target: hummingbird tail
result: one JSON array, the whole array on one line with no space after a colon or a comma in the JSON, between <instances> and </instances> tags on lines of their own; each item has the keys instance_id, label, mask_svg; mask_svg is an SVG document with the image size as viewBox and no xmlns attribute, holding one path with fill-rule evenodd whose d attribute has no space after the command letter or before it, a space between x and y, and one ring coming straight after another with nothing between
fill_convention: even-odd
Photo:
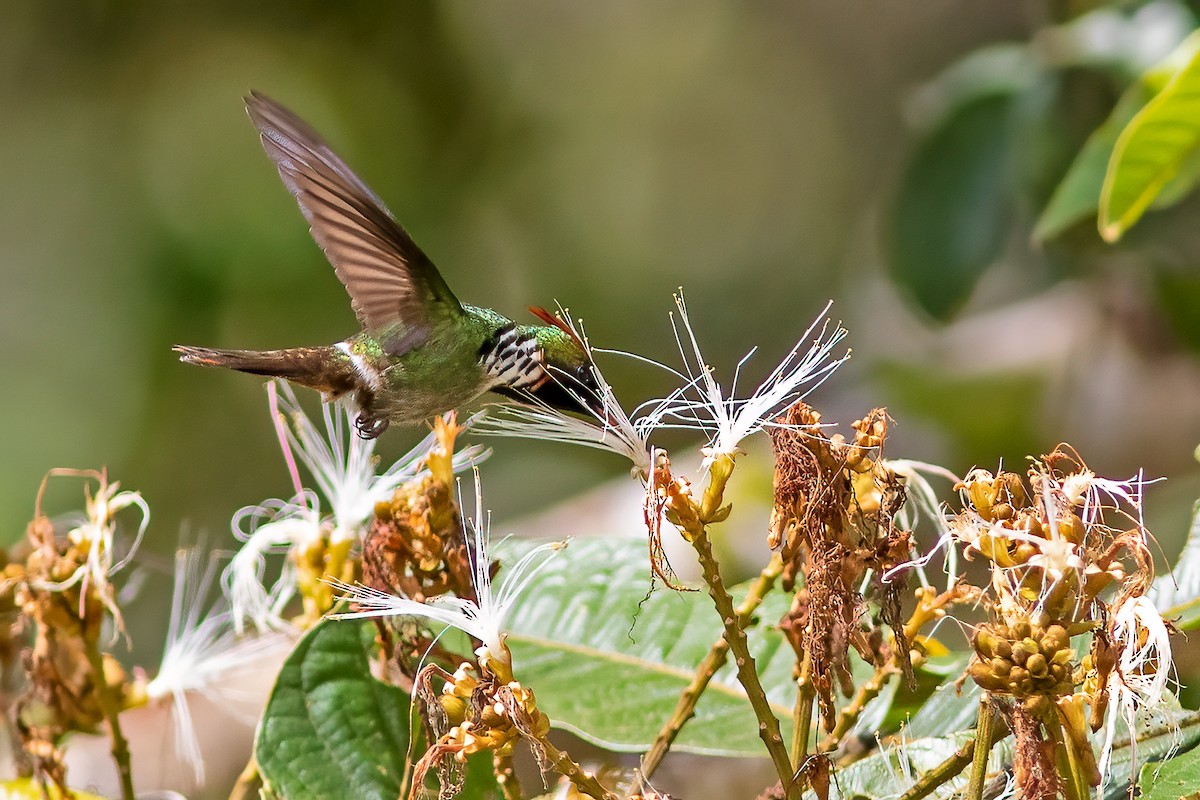
<instances>
[{"instance_id":1,"label":"hummingbird tail","mask_svg":"<svg viewBox=\"0 0 1200 800\"><path fill-rule=\"evenodd\" d=\"M336 397L357 387L359 380L351 364L333 347L307 347L265 351L229 350L177 345L173 349L179 353L181 362L203 366L227 368L251 374L280 378Z\"/></svg>"}]
</instances>

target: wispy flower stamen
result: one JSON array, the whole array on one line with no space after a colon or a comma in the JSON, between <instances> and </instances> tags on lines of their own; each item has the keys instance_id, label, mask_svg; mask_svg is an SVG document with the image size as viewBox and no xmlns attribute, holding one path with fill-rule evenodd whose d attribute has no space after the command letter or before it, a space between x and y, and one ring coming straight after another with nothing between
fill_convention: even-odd
<instances>
[{"instance_id":1,"label":"wispy flower stamen","mask_svg":"<svg viewBox=\"0 0 1200 800\"><path fill-rule=\"evenodd\" d=\"M832 359L833 350L848 334L840 325L831 325L826 315L831 304L827 305L788 353L751 395L742 399L736 396L736 384L743 366L754 353L754 348L738 363L730 391L726 394L703 355L689 317L682 292L675 296L679 320L672 314L672 325L689 384L684 390L665 400L660 416L673 425L707 431L712 437L703 452L708 463L720 456L735 456L744 438L774 424L773 419L823 383L849 356L849 352Z\"/></svg>"},{"instance_id":2,"label":"wispy flower stamen","mask_svg":"<svg viewBox=\"0 0 1200 800\"><path fill-rule=\"evenodd\" d=\"M474 432L479 434L555 441L609 451L629 459L636 474L647 480L651 472L652 450L649 439L652 432L661 426L670 401L677 397L643 403L631 415L625 412L610 384L595 363L593 353L581 320L573 323L565 311L560 310L560 317L587 353L595 391L583 386L571 376L552 372L551 377L584 409L591 415L590 419L570 414L550 406L531 395L521 404L510 403L490 405L485 416L474 425ZM639 356L633 356L639 360L658 364Z\"/></svg>"},{"instance_id":3,"label":"wispy flower stamen","mask_svg":"<svg viewBox=\"0 0 1200 800\"><path fill-rule=\"evenodd\" d=\"M240 637L234 625L234 617L220 602L209 604L210 589L216 575L216 562L210 560L203 570L199 569L200 555L199 550L179 550L175 559L175 576L166 648L157 675L146 684L146 697L152 701L170 701L176 751L183 762L191 766L196 786L202 786L206 780L204 760L192 718L188 695L196 693L226 702L241 700L236 684L223 686L237 670L244 669L275 652L283 652L291 640L277 635ZM252 710L247 708L247 718L253 718Z\"/></svg>"},{"instance_id":4,"label":"wispy flower stamen","mask_svg":"<svg viewBox=\"0 0 1200 800\"><path fill-rule=\"evenodd\" d=\"M334 619L354 619L396 616L416 617L458 629L479 640L491 655L507 662L507 650L503 644L504 622L517 600L540 570L548 563L549 557L564 546L563 542L548 543L533 548L504 571L498 586L494 586L491 574L490 512L484 511L481 486L477 470L475 476L475 519L464 519L465 526L470 532L469 551L473 585L478 601L443 595L421 602L361 585L336 584L344 596L357 610L331 615Z\"/></svg>"}]
</instances>

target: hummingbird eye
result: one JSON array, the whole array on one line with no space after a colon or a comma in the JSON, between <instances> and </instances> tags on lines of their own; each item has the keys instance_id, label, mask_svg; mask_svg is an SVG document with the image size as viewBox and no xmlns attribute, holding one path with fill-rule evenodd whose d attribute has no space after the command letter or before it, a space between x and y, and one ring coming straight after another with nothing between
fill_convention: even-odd
<instances>
[{"instance_id":1,"label":"hummingbird eye","mask_svg":"<svg viewBox=\"0 0 1200 800\"><path fill-rule=\"evenodd\" d=\"M582 389L581 393L586 401L590 403L594 400L602 400L600 387L595 376L595 370L590 361L588 361L576 368L572 376Z\"/></svg>"}]
</instances>

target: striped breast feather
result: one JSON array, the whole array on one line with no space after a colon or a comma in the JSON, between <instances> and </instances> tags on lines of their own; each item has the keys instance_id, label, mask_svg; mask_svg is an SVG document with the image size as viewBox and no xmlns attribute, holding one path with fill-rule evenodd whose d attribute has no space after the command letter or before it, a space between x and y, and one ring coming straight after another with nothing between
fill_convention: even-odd
<instances>
[{"instance_id":1,"label":"striped breast feather","mask_svg":"<svg viewBox=\"0 0 1200 800\"><path fill-rule=\"evenodd\" d=\"M480 365L496 386L506 386L517 389L533 389L544 383L548 376L543 367L543 351L532 333L519 331L515 323L499 329L481 351Z\"/></svg>"}]
</instances>

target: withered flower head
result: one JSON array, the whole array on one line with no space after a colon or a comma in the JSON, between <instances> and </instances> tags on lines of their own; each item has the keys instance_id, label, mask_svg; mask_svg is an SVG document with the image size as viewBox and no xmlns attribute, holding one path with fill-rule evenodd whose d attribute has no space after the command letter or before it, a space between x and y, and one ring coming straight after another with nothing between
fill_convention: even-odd
<instances>
[{"instance_id":1,"label":"withered flower head","mask_svg":"<svg viewBox=\"0 0 1200 800\"><path fill-rule=\"evenodd\" d=\"M1033 463L1024 481L1016 473L973 470L960 486L965 508L951 522L952 533L968 558L985 558L992 568L986 600L991 620L978 626L972 641L975 653L968 672L1008 716L1017 739L1016 780L1027 798L1053 797L1058 790L1056 772L1075 782L1077 795L1107 779L1117 716L1133 730L1137 717L1161 706L1172 670L1169 631L1153 603L1144 596L1154 575L1141 509L1142 477L1120 482L1099 478L1068 448L1062 447ZM1090 654L1077 663L1072 639L1091 636ZM1103 726L1106 733L1098 760L1087 734ZM1065 753L1071 768L1053 762L1053 752Z\"/></svg>"}]
</instances>

